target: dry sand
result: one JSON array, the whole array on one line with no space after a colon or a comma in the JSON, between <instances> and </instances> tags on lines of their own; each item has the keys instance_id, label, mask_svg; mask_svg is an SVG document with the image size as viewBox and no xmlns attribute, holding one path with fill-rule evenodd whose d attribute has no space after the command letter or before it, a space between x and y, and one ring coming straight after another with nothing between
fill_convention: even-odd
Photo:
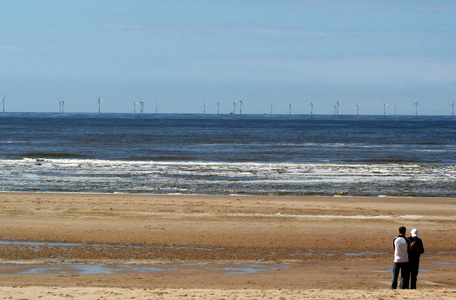
<instances>
[{"instance_id":1,"label":"dry sand","mask_svg":"<svg viewBox=\"0 0 456 300\"><path fill-rule=\"evenodd\" d=\"M202 299L347 299L414 299L421 298L456 299L456 198L367 198L331 197L206 196L105 194L0 193L0 240L5 241L45 243L49 244L6 243L0 244L0 292L4 299L63 298L108 299L171 299L175 298ZM400 225L419 229L426 251L422 258L417 291L389 291L392 262L392 241Z\"/></svg>"},{"instance_id":2,"label":"dry sand","mask_svg":"<svg viewBox=\"0 0 456 300\"><path fill-rule=\"evenodd\" d=\"M166 300L171 299L294 299L298 300L303 299L455 299L456 295L454 289L444 289L400 290L394 291L374 289L366 290L336 290L304 289L298 290L270 289L191 289L147 288L142 289L136 288L105 288L83 287L64 288L60 287L42 288L44 287L25 287L21 288L7 287L0 287L0 294L4 296L0 299L82 299L86 300L105 299L162 299Z\"/></svg>"}]
</instances>

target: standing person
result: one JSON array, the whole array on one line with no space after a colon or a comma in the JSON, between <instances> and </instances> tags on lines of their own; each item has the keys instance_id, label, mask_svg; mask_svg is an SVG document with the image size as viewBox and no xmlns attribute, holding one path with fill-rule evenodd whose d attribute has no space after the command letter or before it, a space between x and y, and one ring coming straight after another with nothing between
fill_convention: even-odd
<instances>
[{"instance_id":1,"label":"standing person","mask_svg":"<svg viewBox=\"0 0 456 300\"><path fill-rule=\"evenodd\" d=\"M406 228L402 225L399 229L399 234L393 241L394 254L393 275L391 289L396 289L399 272L401 270L401 276L400 289L408 289L409 285L409 275L410 277L409 268L409 261L408 254L410 250L410 246L409 242L405 236L406 232Z\"/></svg>"},{"instance_id":2,"label":"standing person","mask_svg":"<svg viewBox=\"0 0 456 300\"><path fill-rule=\"evenodd\" d=\"M416 285L418 273L419 269L420 255L424 253L424 249L422 240L418 237L418 230L416 229L412 229L411 231L411 235L408 240L411 243L410 248L409 256L410 278L410 288L412 289L416 289Z\"/></svg>"}]
</instances>

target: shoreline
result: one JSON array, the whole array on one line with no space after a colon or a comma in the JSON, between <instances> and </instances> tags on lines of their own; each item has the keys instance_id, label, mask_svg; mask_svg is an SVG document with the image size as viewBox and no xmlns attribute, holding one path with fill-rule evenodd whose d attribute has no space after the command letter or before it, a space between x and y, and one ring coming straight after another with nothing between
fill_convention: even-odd
<instances>
[{"instance_id":1,"label":"shoreline","mask_svg":"<svg viewBox=\"0 0 456 300\"><path fill-rule=\"evenodd\" d=\"M407 196L383 195L343 195L339 194L329 195L306 195L284 194L285 195L277 194L205 194L193 193L195 194L187 193L149 193L117 192L90 192L78 191L80 192L68 191L0 191L0 195L3 194L48 194L89 195L104 195L108 196L123 195L139 196L162 197L172 196L181 197L248 197L271 198L300 198L304 199L317 198L338 198L373 199L408 199L438 199L442 200L447 199L456 199L456 197L448 196Z\"/></svg>"}]
</instances>

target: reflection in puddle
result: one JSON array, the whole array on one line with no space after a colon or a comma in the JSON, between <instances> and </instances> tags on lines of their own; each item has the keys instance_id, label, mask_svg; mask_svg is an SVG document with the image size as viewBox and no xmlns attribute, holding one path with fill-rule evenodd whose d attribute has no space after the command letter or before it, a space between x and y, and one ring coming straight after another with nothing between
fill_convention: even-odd
<instances>
[{"instance_id":1,"label":"reflection in puddle","mask_svg":"<svg viewBox=\"0 0 456 300\"><path fill-rule=\"evenodd\" d=\"M157 265L129 265L121 264L117 265L81 264L56 264L26 265L22 264L20 265L26 269L14 274L115 274L125 272L150 273L157 272L162 272L172 270L198 268L201 266L193 265ZM210 270L221 270L224 274L239 275L251 274L266 271L290 268L289 266L274 264L228 264L224 265L207 266L203 269Z\"/></svg>"}]
</instances>

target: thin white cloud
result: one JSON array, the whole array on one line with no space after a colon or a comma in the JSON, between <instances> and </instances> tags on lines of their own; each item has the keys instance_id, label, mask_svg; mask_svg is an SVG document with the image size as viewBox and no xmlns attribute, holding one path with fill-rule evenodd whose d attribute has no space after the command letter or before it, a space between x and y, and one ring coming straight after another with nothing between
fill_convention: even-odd
<instances>
[{"instance_id":1,"label":"thin white cloud","mask_svg":"<svg viewBox=\"0 0 456 300\"><path fill-rule=\"evenodd\" d=\"M16 46L4 45L0 45L0 50L16 51L29 50L44 50L49 51L54 50L54 47L50 46Z\"/></svg>"},{"instance_id":2,"label":"thin white cloud","mask_svg":"<svg viewBox=\"0 0 456 300\"><path fill-rule=\"evenodd\" d=\"M294 36L320 36L333 35L335 32L327 31L320 31L300 29L287 29L269 28L263 27L265 28L227 28L219 27L221 28L200 27L196 27L195 30L198 30L217 34L232 35L246 35L269 36L281 37Z\"/></svg>"},{"instance_id":3,"label":"thin white cloud","mask_svg":"<svg viewBox=\"0 0 456 300\"><path fill-rule=\"evenodd\" d=\"M152 31L175 32L185 32L202 33L222 35L233 36L260 36L277 38L298 37L314 37L337 36L394 36L429 33L446 33L441 31L419 30L341 30L337 29L321 30L315 30L303 28L284 28L262 27L224 27L220 26L172 25L174 24L152 26L128 24L101 24L97 25L104 28L113 29L151 30Z\"/></svg>"},{"instance_id":4,"label":"thin white cloud","mask_svg":"<svg viewBox=\"0 0 456 300\"><path fill-rule=\"evenodd\" d=\"M394 9L408 11L415 11L431 13L441 13L452 14L456 12L456 6L454 3L446 2L438 3L430 1L419 3L414 2L408 5L399 3L396 1L381 1L374 3L364 2L364 7L371 8L375 8Z\"/></svg>"},{"instance_id":5,"label":"thin white cloud","mask_svg":"<svg viewBox=\"0 0 456 300\"><path fill-rule=\"evenodd\" d=\"M452 1L410 1L384 0L372 0L368 1L364 0L347 0L343 1L325 0L320 0L300 1L294 0L286 1L280 0L281 4L298 7L298 8L307 7L313 7L329 9L382 9L408 11L415 11L429 13L439 13L452 14L456 12L456 4Z\"/></svg>"},{"instance_id":6,"label":"thin white cloud","mask_svg":"<svg viewBox=\"0 0 456 300\"><path fill-rule=\"evenodd\" d=\"M229 66L237 68L245 68L254 72L260 70L270 74L285 74L299 80L301 78L325 78L325 80L347 80L358 83L375 82L416 82L439 83L450 83L456 81L456 61L418 57L405 59L406 58L374 57L367 57L363 58L329 59L319 59L311 60L301 59L256 59L254 58L246 59L211 60L206 63L217 66Z\"/></svg>"},{"instance_id":7,"label":"thin white cloud","mask_svg":"<svg viewBox=\"0 0 456 300\"><path fill-rule=\"evenodd\" d=\"M25 47L13 46L2 46L4 45L0 46L0 49L3 50L10 50L12 51L17 50L23 50L24 48Z\"/></svg>"},{"instance_id":8,"label":"thin white cloud","mask_svg":"<svg viewBox=\"0 0 456 300\"><path fill-rule=\"evenodd\" d=\"M147 27L139 25L123 24L101 24L100 26L105 28L120 29L144 29Z\"/></svg>"},{"instance_id":9,"label":"thin white cloud","mask_svg":"<svg viewBox=\"0 0 456 300\"><path fill-rule=\"evenodd\" d=\"M252 27L222 27L212 26L172 25L150 26L127 24L99 24L100 27L112 29L144 29L157 31L171 31L194 32L202 32L214 34L229 35L247 35L270 36L282 37L287 36L321 36L334 34L334 32L299 29L287 29Z\"/></svg>"}]
</instances>

